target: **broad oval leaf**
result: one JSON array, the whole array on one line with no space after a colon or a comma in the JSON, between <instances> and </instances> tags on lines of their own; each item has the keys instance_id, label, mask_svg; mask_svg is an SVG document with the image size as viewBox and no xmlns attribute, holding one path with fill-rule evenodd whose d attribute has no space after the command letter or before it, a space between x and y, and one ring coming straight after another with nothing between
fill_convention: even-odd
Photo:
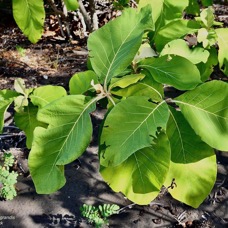
<instances>
[{"instance_id":1,"label":"broad oval leaf","mask_svg":"<svg viewBox=\"0 0 228 228\"><path fill-rule=\"evenodd\" d=\"M176 110L172 108L170 112L170 117L167 126L167 134L170 142L171 150L171 164L169 172L165 184L172 196L176 199L195 208L197 208L205 199L211 191L214 185L216 178L217 170L216 157L212 148L211 148L205 143L201 141L200 137L196 135L196 134L185 119L181 112ZM172 181L173 183L171 187Z\"/></svg>"},{"instance_id":2,"label":"broad oval leaf","mask_svg":"<svg viewBox=\"0 0 228 228\"><path fill-rule=\"evenodd\" d=\"M44 5L43 1L31 0L13 0L13 15L16 22L19 27L32 43L36 43L41 37L43 30L44 21L45 15Z\"/></svg>"},{"instance_id":3,"label":"broad oval leaf","mask_svg":"<svg viewBox=\"0 0 228 228\"><path fill-rule=\"evenodd\" d=\"M166 44L164 48L160 54L160 56L168 55L172 54L184 57L185 58L192 62L193 64L197 64L201 62L202 62L206 63L210 54L209 51L205 50L204 48L198 47L191 49L189 47L185 41L181 39L177 39L172 41L167 44Z\"/></svg>"},{"instance_id":4,"label":"broad oval leaf","mask_svg":"<svg viewBox=\"0 0 228 228\"><path fill-rule=\"evenodd\" d=\"M221 29L216 29L215 31L217 35L218 39L218 47L219 45L218 57L220 69L222 69L224 73L228 76L228 43L228 28L219 28Z\"/></svg>"},{"instance_id":5,"label":"broad oval leaf","mask_svg":"<svg viewBox=\"0 0 228 228\"><path fill-rule=\"evenodd\" d=\"M168 55L157 58L149 58L144 60L139 63L140 68L148 70L154 79L158 82L165 84L171 85L176 88L182 90L189 90L194 88L201 82L200 78L200 74L199 71L195 65L188 60L182 57L178 56L173 56L169 58Z\"/></svg>"},{"instance_id":6,"label":"broad oval leaf","mask_svg":"<svg viewBox=\"0 0 228 228\"><path fill-rule=\"evenodd\" d=\"M39 107L40 108L44 107L45 106L51 102L60 98L67 95L66 91L63 87L59 86L45 85L47 86L42 86L35 89L34 90L32 94L29 97L34 105Z\"/></svg>"},{"instance_id":7,"label":"broad oval leaf","mask_svg":"<svg viewBox=\"0 0 228 228\"><path fill-rule=\"evenodd\" d=\"M213 80L215 81L208 82L198 87L192 91L189 91L182 95L177 98L176 102L179 106L183 114L194 130L196 134L200 136L202 140L212 147L224 151L228 151L228 102L228 87L227 83L220 81Z\"/></svg>"},{"instance_id":8,"label":"broad oval leaf","mask_svg":"<svg viewBox=\"0 0 228 228\"><path fill-rule=\"evenodd\" d=\"M92 134L92 126L89 113L95 110L95 100L92 100L85 104L85 96L79 95L70 95L57 100L47 105L38 112L38 120L47 124L49 128L37 127L34 132L34 138L31 151L29 157L29 166L32 178L34 182L37 192L41 194L48 194L56 191L65 184L64 167L67 164L73 161L83 153L89 144Z\"/></svg>"},{"instance_id":9,"label":"broad oval leaf","mask_svg":"<svg viewBox=\"0 0 228 228\"><path fill-rule=\"evenodd\" d=\"M91 64L95 72L98 76L100 78L100 82L107 86L112 77L116 76L121 73L129 66L137 52L141 44L143 34L145 29L152 29L151 7L146 7L141 9L139 13L134 9L126 9L120 17L115 20L110 22L96 31L91 34L88 40L88 48L90 51L90 57Z\"/></svg>"},{"instance_id":10,"label":"broad oval leaf","mask_svg":"<svg viewBox=\"0 0 228 228\"><path fill-rule=\"evenodd\" d=\"M140 97L132 96L118 103L110 112L105 120L103 129L101 134L100 145L100 159L101 165L106 166L116 166L124 161L135 152L143 148L151 146L153 141L153 137L156 137L157 128L165 128L168 120L169 113L167 104L164 101L158 104L159 105L153 103L146 97Z\"/></svg>"},{"instance_id":11,"label":"broad oval leaf","mask_svg":"<svg viewBox=\"0 0 228 228\"><path fill-rule=\"evenodd\" d=\"M165 180L169 169L170 157L170 147L169 142L167 137L164 133L160 133L154 141L153 145L149 147L141 149L133 154L126 160L118 166L114 167L100 167L100 172L105 181L109 184L112 189L117 192L121 192L130 200L140 205L146 205L150 203L159 193L162 186Z\"/></svg>"},{"instance_id":12,"label":"broad oval leaf","mask_svg":"<svg viewBox=\"0 0 228 228\"><path fill-rule=\"evenodd\" d=\"M6 111L9 106L13 101L19 94L17 92L9 90L0 90L0 132L2 131L4 124L4 116Z\"/></svg>"},{"instance_id":13,"label":"broad oval leaf","mask_svg":"<svg viewBox=\"0 0 228 228\"><path fill-rule=\"evenodd\" d=\"M69 83L70 93L72 95L83 94L87 91L93 88L91 84L92 80L94 83L94 84L98 84L98 78L96 74L93 71L89 70L88 71L82 72L77 73L72 76Z\"/></svg>"}]
</instances>

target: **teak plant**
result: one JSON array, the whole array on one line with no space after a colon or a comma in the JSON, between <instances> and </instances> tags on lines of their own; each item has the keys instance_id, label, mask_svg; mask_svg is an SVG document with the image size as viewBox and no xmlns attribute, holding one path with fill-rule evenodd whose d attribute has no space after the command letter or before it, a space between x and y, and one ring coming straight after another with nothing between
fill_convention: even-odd
<instances>
[{"instance_id":1,"label":"teak plant","mask_svg":"<svg viewBox=\"0 0 228 228\"><path fill-rule=\"evenodd\" d=\"M17 184L17 179L18 175L15 171L11 171L10 168L13 166L14 162L14 156L10 153L4 153L4 155L0 161L0 197L7 200L12 200L17 194L15 187L16 182Z\"/></svg>"},{"instance_id":2,"label":"teak plant","mask_svg":"<svg viewBox=\"0 0 228 228\"><path fill-rule=\"evenodd\" d=\"M22 80L15 81L15 91L6 90L0 91L1 105L1 129L3 125L3 115L8 106L14 101L16 113L15 118L15 124L24 131L27 137L27 146L31 149L28 161L31 175L38 193L48 194L56 191L65 185L64 166L81 156L88 146L92 135L92 126L90 115L96 108L97 103L107 104L108 111L100 127L99 146L100 172L103 178L114 191L123 193L130 200L141 205L149 204L159 193L164 185L174 198L196 208L200 205L210 192L215 182L217 171L216 156L214 150L228 151L228 84L222 81L209 79L215 65L219 64L221 70L227 75L228 71L228 28L216 28L217 24L214 20L212 8L204 9L197 20L187 20L182 17L184 9L188 6L188 1L178 1L164 0L158 1L152 0L148 6L146 1L141 0L137 10L131 8L124 10L122 15L91 34L88 40L89 57L88 64L89 70L75 74L71 79L69 85L69 96L63 87L48 85L33 89L26 89ZM171 97L167 97L166 92L167 88L173 88L181 94ZM202 28L206 29L208 33L204 40L200 39ZM186 41L189 36L195 38L195 43L191 44ZM210 42L212 29L215 42Z\"/></svg>"}]
</instances>

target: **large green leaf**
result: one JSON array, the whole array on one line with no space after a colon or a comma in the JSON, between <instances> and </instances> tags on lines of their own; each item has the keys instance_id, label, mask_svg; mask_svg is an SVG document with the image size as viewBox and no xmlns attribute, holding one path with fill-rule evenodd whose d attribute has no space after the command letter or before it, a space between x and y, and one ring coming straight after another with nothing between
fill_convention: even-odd
<instances>
[{"instance_id":1,"label":"large green leaf","mask_svg":"<svg viewBox=\"0 0 228 228\"><path fill-rule=\"evenodd\" d=\"M139 63L139 67L148 70L156 81L164 84L168 84L173 86L178 89L183 90L189 90L195 88L201 81L199 72L196 66L188 60L182 57L178 56L174 56L170 57L166 56L161 56L163 57L155 58L149 58L144 60Z\"/></svg>"},{"instance_id":2,"label":"large green leaf","mask_svg":"<svg viewBox=\"0 0 228 228\"><path fill-rule=\"evenodd\" d=\"M177 98L176 102L179 106L183 114L194 130L195 130L196 134L200 136L202 140L212 147L224 151L228 151L228 102L228 87L227 83L220 81L213 80L215 81L208 82L198 87L192 91L189 91L182 95Z\"/></svg>"},{"instance_id":3,"label":"large green leaf","mask_svg":"<svg viewBox=\"0 0 228 228\"><path fill-rule=\"evenodd\" d=\"M152 16L154 23L156 22L155 27L156 25L156 30L158 30L163 26L169 22L175 19L180 18L182 17L183 11L188 5L188 0L177 1L175 0L149 0L151 1L145 0L140 0L139 3L139 7L146 6L144 5L150 4L152 9Z\"/></svg>"},{"instance_id":4,"label":"large green leaf","mask_svg":"<svg viewBox=\"0 0 228 228\"><path fill-rule=\"evenodd\" d=\"M215 30L218 38L219 51L218 54L219 65L220 67L227 76L228 76L228 43L228 28L220 28Z\"/></svg>"},{"instance_id":5,"label":"large green leaf","mask_svg":"<svg viewBox=\"0 0 228 228\"><path fill-rule=\"evenodd\" d=\"M14 116L15 123L19 128L25 132L26 136L26 146L29 148L31 148L33 139L33 135L34 129L38 126L46 126L46 125L38 121L37 118L38 107L36 107L30 103L28 106L24 107L24 108L23 112L16 112Z\"/></svg>"},{"instance_id":6,"label":"large green leaf","mask_svg":"<svg viewBox=\"0 0 228 228\"><path fill-rule=\"evenodd\" d=\"M172 21L160 29L157 34L155 38L156 49L159 51L161 51L165 45L166 44L171 41L175 39L181 38L188 34L190 34L197 31L200 27L198 23L194 21L185 20L181 19L176 20Z\"/></svg>"},{"instance_id":7,"label":"large green leaf","mask_svg":"<svg viewBox=\"0 0 228 228\"><path fill-rule=\"evenodd\" d=\"M112 77L116 76L126 69L130 64L137 52L141 44L143 34L146 29L152 29L152 20L150 15L151 11L150 7L146 7L141 9L139 13L134 9L129 9L125 10L121 16L113 21L110 22L96 31L91 34L88 40L88 48L90 51L90 60L93 68L96 73L100 78L102 84L103 80L106 87L108 83Z\"/></svg>"},{"instance_id":8,"label":"large green leaf","mask_svg":"<svg viewBox=\"0 0 228 228\"><path fill-rule=\"evenodd\" d=\"M44 20L45 16L44 5L43 1L39 0L13 0L13 15L16 22L19 27L32 43L36 43L41 37L43 30Z\"/></svg>"},{"instance_id":9,"label":"large green leaf","mask_svg":"<svg viewBox=\"0 0 228 228\"><path fill-rule=\"evenodd\" d=\"M185 58L192 62L193 64L197 64L201 62L202 62L206 63L210 53L206 50L205 49L200 47L196 47L191 49L189 47L185 41L181 39L176 39L178 40L174 40L165 45L165 46L160 54L160 56L168 55L172 54L184 57Z\"/></svg>"},{"instance_id":10,"label":"large green leaf","mask_svg":"<svg viewBox=\"0 0 228 228\"><path fill-rule=\"evenodd\" d=\"M4 125L4 119L5 113L9 106L18 95L18 93L14 91L8 90L0 90L0 131L1 133Z\"/></svg>"},{"instance_id":11,"label":"large green leaf","mask_svg":"<svg viewBox=\"0 0 228 228\"><path fill-rule=\"evenodd\" d=\"M144 77L146 77L136 83L130 85L126 87L120 88L122 87L118 88L114 87L111 91L112 94L123 97L136 96L144 96L150 98L155 102L160 102L163 100L164 94L163 85L155 81L150 75L148 76Z\"/></svg>"},{"instance_id":12,"label":"large green leaf","mask_svg":"<svg viewBox=\"0 0 228 228\"><path fill-rule=\"evenodd\" d=\"M170 118L168 122L167 129L167 134L169 138L171 149L171 163L170 168L165 184L171 194L174 198L191 206L197 208L209 194L213 187L216 179L217 170L216 157L212 148L211 149L208 145L201 141L200 137L196 135L194 131L190 126L183 116L182 113L172 108ZM175 184L173 182L173 188L169 187L173 181Z\"/></svg>"},{"instance_id":13,"label":"large green leaf","mask_svg":"<svg viewBox=\"0 0 228 228\"><path fill-rule=\"evenodd\" d=\"M113 190L117 192L121 192L130 200L140 205L146 205L150 203L159 193L162 186L166 178L167 173L169 169L170 157L170 149L169 142L167 137L164 133L160 133L151 146L146 148L141 149L133 154L126 160L118 166L114 167L105 167L101 166L100 170L101 174L104 179L110 186Z\"/></svg>"},{"instance_id":14,"label":"large green leaf","mask_svg":"<svg viewBox=\"0 0 228 228\"><path fill-rule=\"evenodd\" d=\"M59 86L45 85L47 86L42 86L35 89L34 90L32 94L29 97L34 105L39 107L40 108L44 107L45 106L51 102L62 97L67 95L66 91L63 87Z\"/></svg>"},{"instance_id":15,"label":"large green leaf","mask_svg":"<svg viewBox=\"0 0 228 228\"><path fill-rule=\"evenodd\" d=\"M72 76L69 83L70 93L70 94L75 95L79 94L83 94L87 91L93 88L91 84L92 80L96 85L98 82L98 78L96 74L93 71L89 70L88 71L82 72L77 73Z\"/></svg>"},{"instance_id":16,"label":"large green leaf","mask_svg":"<svg viewBox=\"0 0 228 228\"><path fill-rule=\"evenodd\" d=\"M100 145L100 159L101 165L106 166L116 166L124 161L135 152L143 148L151 146L153 142L153 137L156 137L157 128L166 128L166 124L168 120L169 113L167 105L164 101L158 104L159 105L153 103L146 97L141 97L133 96L122 101L115 106L110 112L105 120L103 129L101 134Z\"/></svg>"},{"instance_id":17,"label":"large green leaf","mask_svg":"<svg viewBox=\"0 0 228 228\"><path fill-rule=\"evenodd\" d=\"M95 100L92 100L85 104L85 96L81 95L71 95L59 99L47 105L38 112L38 120L47 124L49 128L37 127L34 132L34 138L32 148L29 157L29 166L32 178L35 184L36 190L39 193L45 193L45 194L54 192L60 188L65 184L64 167L67 164L73 161L83 153L87 147L90 141L92 133L92 126L89 113L95 110Z\"/></svg>"}]
</instances>

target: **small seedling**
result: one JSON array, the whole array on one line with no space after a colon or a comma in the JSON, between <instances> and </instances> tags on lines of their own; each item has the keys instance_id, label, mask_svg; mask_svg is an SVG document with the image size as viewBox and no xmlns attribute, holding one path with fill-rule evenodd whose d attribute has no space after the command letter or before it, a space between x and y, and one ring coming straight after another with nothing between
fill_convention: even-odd
<instances>
[{"instance_id":1,"label":"small seedling","mask_svg":"<svg viewBox=\"0 0 228 228\"><path fill-rule=\"evenodd\" d=\"M24 58L26 50L22 47L20 45L16 45L16 49L22 58L23 56Z\"/></svg>"},{"instance_id":2,"label":"small seedling","mask_svg":"<svg viewBox=\"0 0 228 228\"><path fill-rule=\"evenodd\" d=\"M0 160L2 164L0 164L0 197L7 200L11 200L17 195L15 187L15 185L17 182L17 178L18 174L16 172L12 171L10 171L10 169L13 165L14 161L14 156L10 153L4 153L4 155L2 159Z\"/></svg>"},{"instance_id":3,"label":"small seedling","mask_svg":"<svg viewBox=\"0 0 228 228\"><path fill-rule=\"evenodd\" d=\"M80 209L82 216L86 218L87 219L89 223L94 224L96 228L99 228L103 226L104 225L108 225L108 217L114 214L118 214L119 208L119 206L114 204L109 204L99 205L98 207L90 205L84 204L83 205Z\"/></svg>"}]
</instances>

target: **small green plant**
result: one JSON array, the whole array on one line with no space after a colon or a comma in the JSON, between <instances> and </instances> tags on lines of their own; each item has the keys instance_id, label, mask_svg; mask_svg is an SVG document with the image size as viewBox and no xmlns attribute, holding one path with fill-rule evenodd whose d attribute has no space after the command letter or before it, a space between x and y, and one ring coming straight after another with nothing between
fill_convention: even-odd
<instances>
[{"instance_id":1,"label":"small green plant","mask_svg":"<svg viewBox=\"0 0 228 228\"><path fill-rule=\"evenodd\" d=\"M10 171L10 168L13 166L14 162L14 156L10 153L4 153L4 155L2 159L1 158L1 163L4 163L0 165L0 197L5 199L7 200L11 200L17 195L15 187L15 185L17 182L17 178L18 174L16 172L12 171Z\"/></svg>"},{"instance_id":2,"label":"small green plant","mask_svg":"<svg viewBox=\"0 0 228 228\"><path fill-rule=\"evenodd\" d=\"M104 225L108 225L108 217L109 217L114 214L118 214L119 209L120 209L118 205L114 204L109 204L99 205L98 207L90 205L84 204L83 205L80 209L82 216L86 218L87 219L89 223L94 224L96 228L99 228L103 226Z\"/></svg>"},{"instance_id":3,"label":"small green plant","mask_svg":"<svg viewBox=\"0 0 228 228\"><path fill-rule=\"evenodd\" d=\"M23 56L24 58L26 50L22 47L20 45L16 45L16 49L22 58Z\"/></svg>"}]
</instances>

